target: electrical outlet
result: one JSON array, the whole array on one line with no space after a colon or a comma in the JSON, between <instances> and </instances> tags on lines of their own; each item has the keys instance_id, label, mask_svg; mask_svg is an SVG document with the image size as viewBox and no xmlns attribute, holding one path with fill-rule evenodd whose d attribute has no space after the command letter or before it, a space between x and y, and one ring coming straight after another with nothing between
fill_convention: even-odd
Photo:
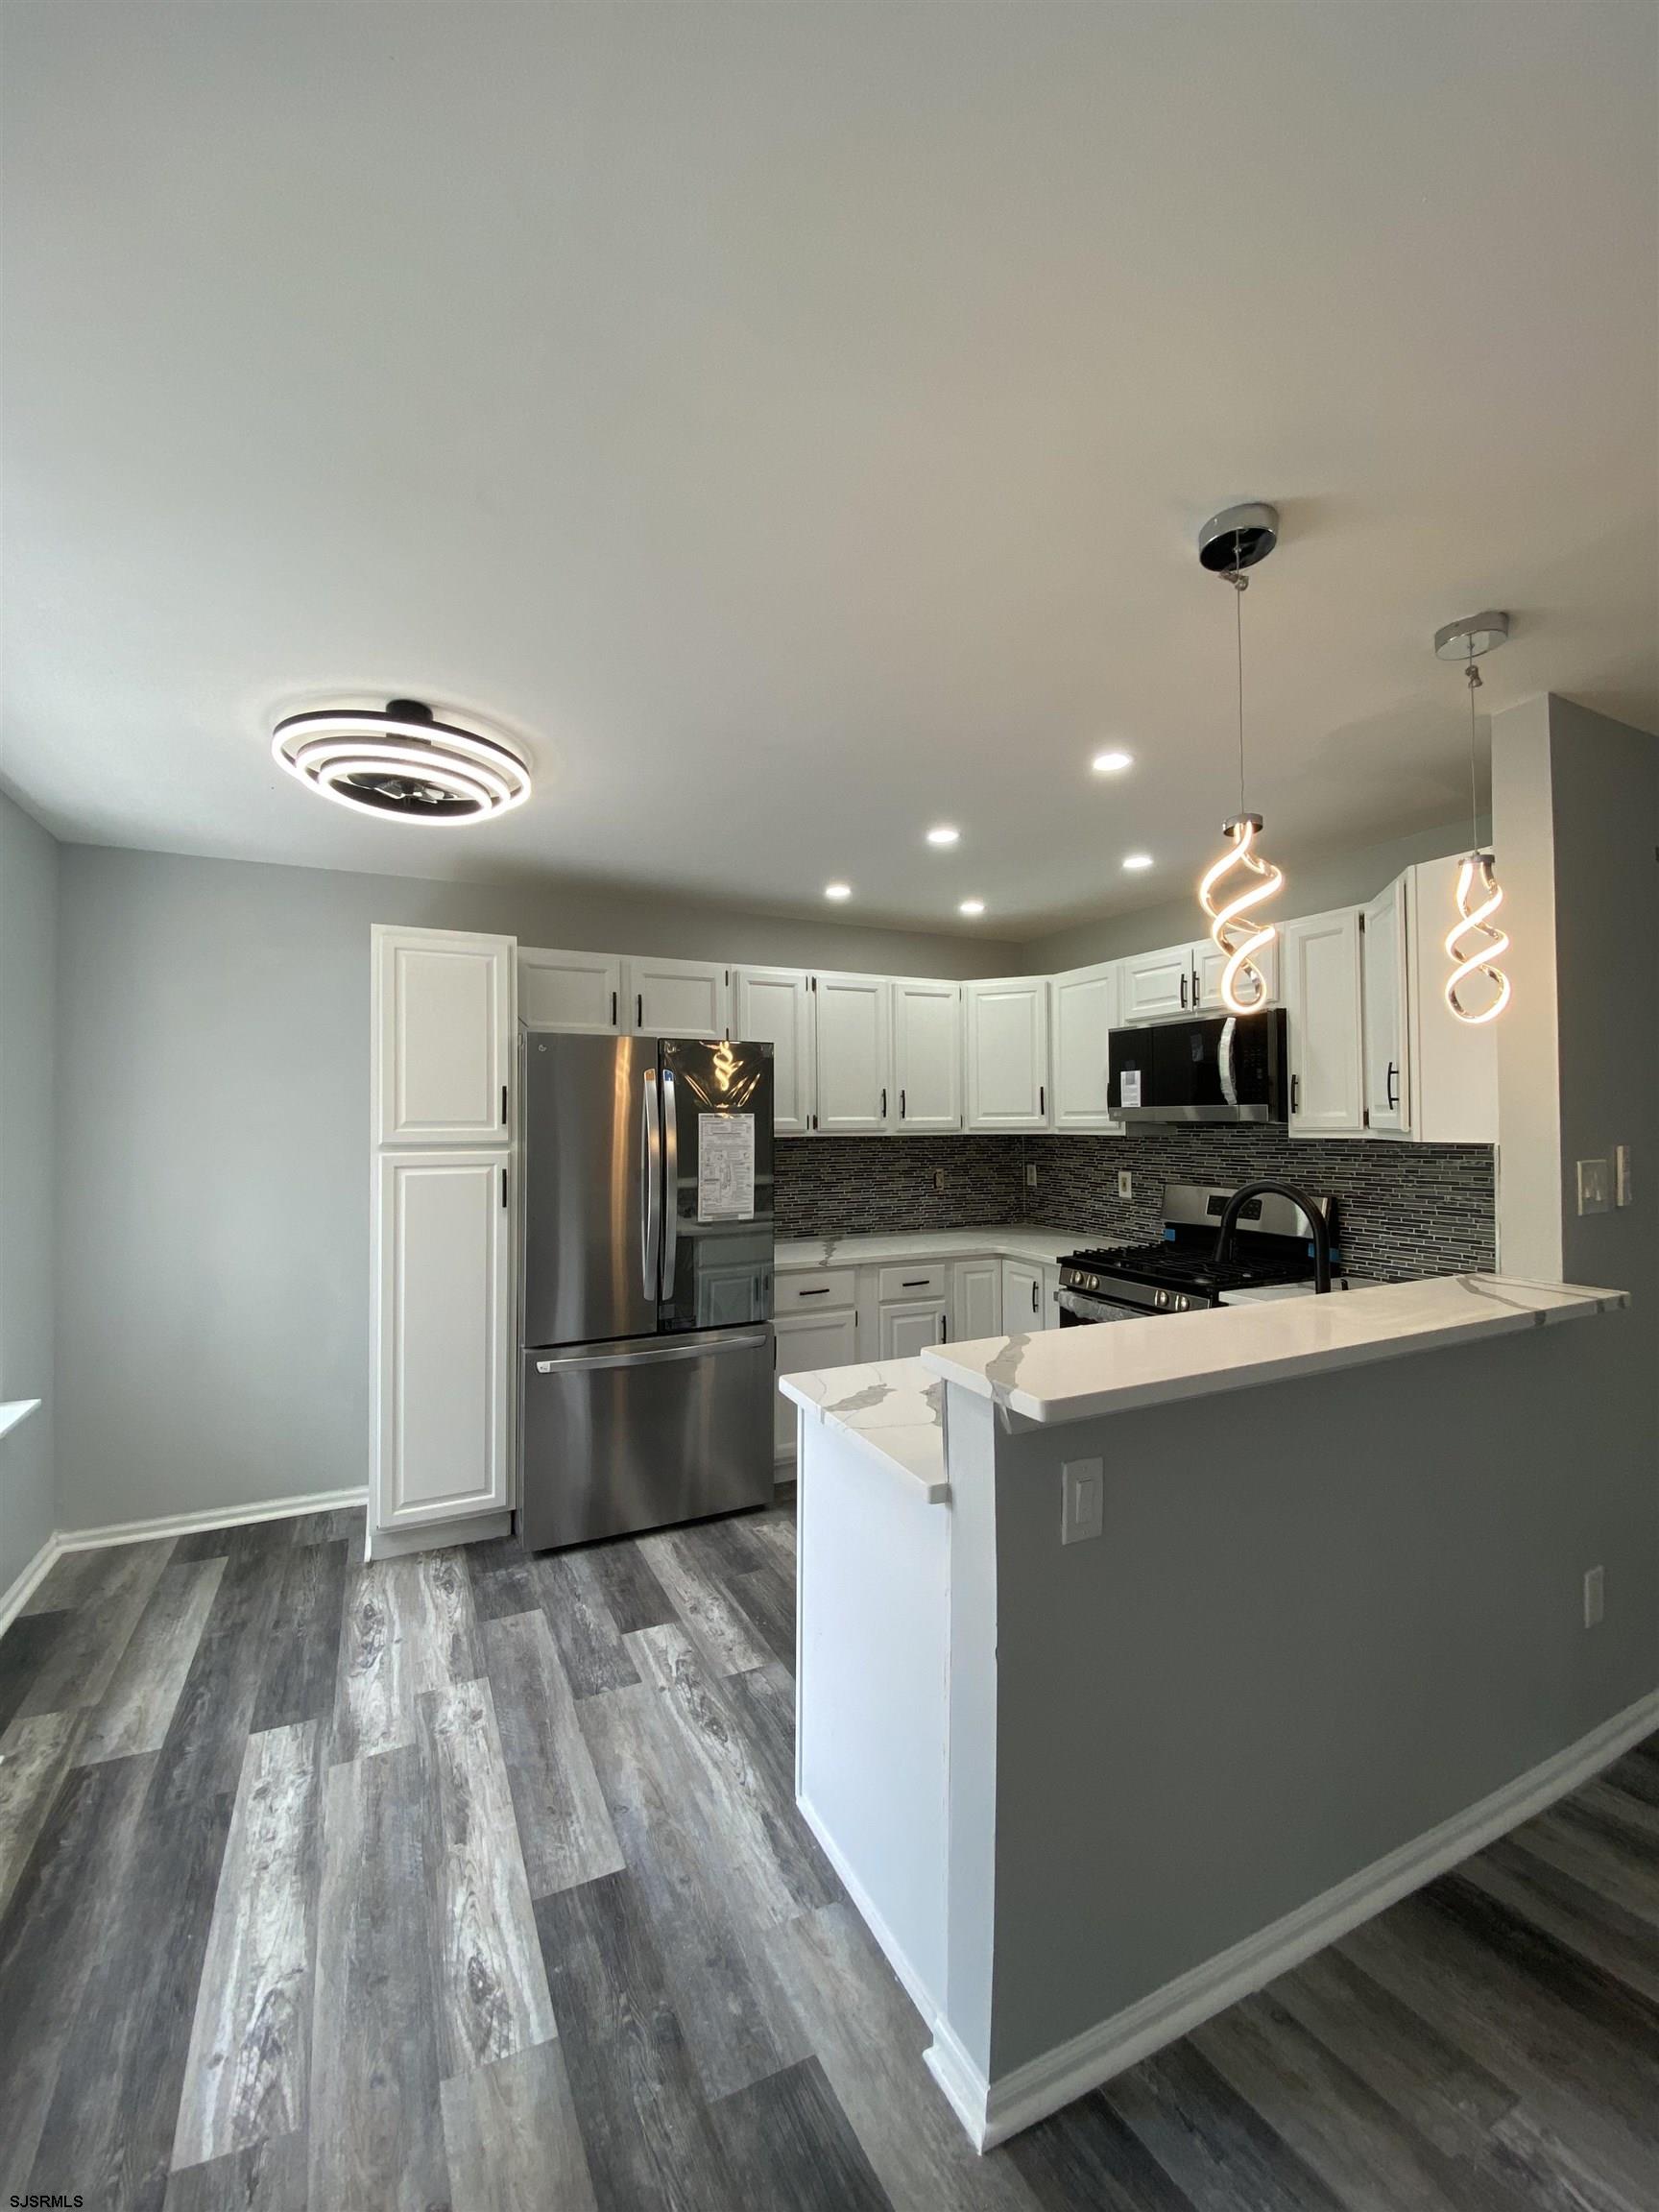
<instances>
[{"instance_id":1,"label":"electrical outlet","mask_svg":"<svg viewBox=\"0 0 1659 2212\"><path fill-rule=\"evenodd\" d=\"M1127 1169L1118 1169L1117 1177L1118 1194L1120 1199L1127 1200L1133 1198L1133 1178L1132 1171Z\"/></svg>"},{"instance_id":2,"label":"electrical outlet","mask_svg":"<svg viewBox=\"0 0 1659 2212\"><path fill-rule=\"evenodd\" d=\"M1038 1187L1038 1169L1035 1164L1027 1163L1024 1168L1024 1180L1026 1188L1034 1190Z\"/></svg>"},{"instance_id":3,"label":"electrical outlet","mask_svg":"<svg viewBox=\"0 0 1659 2212\"><path fill-rule=\"evenodd\" d=\"M935 1169L933 1173L933 1187L936 1193L944 1193L946 1187L946 1174L944 1169Z\"/></svg>"},{"instance_id":4,"label":"electrical outlet","mask_svg":"<svg viewBox=\"0 0 1659 2212\"><path fill-rule=\"evenodd\" d=\"M1623 1143L1616 1146L1614 1152L1614 1203L1620 1209L1631 1206L1634 1202L1632 1147Z\"/></svg>"},{"instance_id":5,"label":"electrical outlet","mask_svg":"<svg viewBox=\"0 0 1659 2212\"><path fill-rule=\"evenodd\" d=\"M1604 1617L1604 1568L1599 1565L1585 1572L1583 1579L1583 1605L1584 1624L1587 1629L1600 1625Z\"/></svg>"},{"instance_id":6,"label":"electrical outlet","mask_svg":"<svg viewBox=\"0 0 1659 2212\"><path fill-rule=\"evenodd\" d=\"M1065 1545L1100 1536L1103 1527L1103 1460L1096 1457L1063 1463L1061 1472L1063 1495L1061 1541Z\"/></svg>"},{"instance_id":7,"label":"electrical outlet","mask_svg":"<svg viewBox=\"0 0 1659 2212\"><path fill-rule=\"evenodd\" d=\"M1607 1212L1610 1204L1608 1164L1605 1158L1580 1159L1576 1164L1577 1212L1580 1216Z\"/></svg>"}]
</instances>

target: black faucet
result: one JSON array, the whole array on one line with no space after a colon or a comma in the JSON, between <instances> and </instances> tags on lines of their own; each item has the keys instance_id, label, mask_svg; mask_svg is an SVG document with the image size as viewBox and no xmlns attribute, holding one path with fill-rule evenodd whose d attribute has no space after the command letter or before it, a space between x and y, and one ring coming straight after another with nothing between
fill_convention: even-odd
<instances>
[{"instance_id":1,"label":"black faucet","mask_svg":"<svg viewBox=\"0 0 1659 2212\"><path fill-rule=\"evenodd\" d=\"M1246 1201L1262 1194L1281 1194L1301 1210L1310 1226L1314 1252L1314 1292L1327 1294L1331 1288L1330 1238L1326 1214L1320 1204L1294 1187L1280 1181L1263 1178L1241 1187L1231 1195L1220 1217L1214 1256L1216 1264L1226 1260L1239 1212Z\"/></svg>"}]
</instances>

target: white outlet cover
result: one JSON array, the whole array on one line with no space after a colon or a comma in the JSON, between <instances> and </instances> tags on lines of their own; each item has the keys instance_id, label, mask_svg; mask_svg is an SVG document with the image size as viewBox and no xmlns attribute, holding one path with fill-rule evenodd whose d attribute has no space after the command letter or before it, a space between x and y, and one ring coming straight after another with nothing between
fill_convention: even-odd
<instances>
[{"instance_id":1,"label":"white outlet cover","mask_svg":"<svg viewBox=\"0 0 1659 2212\"><path fill-rule=\"evenodd\" d=\"M1599 1625L1604 1619L1605 1599L1605 1575L1603 1566L1598 1566L1586 1572L1583 1583L1584 1624L1587 1629Z\"/></svg>"},{"instance_id":2,"label":"white outlet cover","mask_svg":"<svg viewBox=\"0 0 1659 2212\"><path fill-rule=\"evenodd\" d=\"M1610 1204L1608 1164L1605 1158L1580 1159L1576 1164L1577 1212L1580 1216L1608 1211Z\"/></svg>"},{"instance_id":3,"label":"white outlet cover","mask_svg":"<svg viewBox=\"0 0 1659 2212\"><path fill-rule=\"evenodd\" d=\"M1066 1545L1100 1536L1103 1528L1103 1459L1095 1457L1062 1463L1063 1498L1061 1541Z\"/></svg>"}]
</instances>

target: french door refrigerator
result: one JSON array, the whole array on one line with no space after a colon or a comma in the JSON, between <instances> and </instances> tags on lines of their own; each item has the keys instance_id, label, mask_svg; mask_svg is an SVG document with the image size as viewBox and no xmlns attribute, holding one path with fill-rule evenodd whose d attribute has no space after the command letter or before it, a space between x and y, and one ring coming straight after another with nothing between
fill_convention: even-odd
<instances>
[{"instance_id":1,"label":"french door refrigerator","mask_svg":"<svg viewBox=\"0 0 1659 2212\"><path fill-rule=\"evenodd\" d=\"M597 1037L525 1030L522 1040L521 1403L518 1432L520 1535L538 1551L766 1503L773 1489L773 1070L770 1045L637 1037Z\"/></svg>"}]
</instances>

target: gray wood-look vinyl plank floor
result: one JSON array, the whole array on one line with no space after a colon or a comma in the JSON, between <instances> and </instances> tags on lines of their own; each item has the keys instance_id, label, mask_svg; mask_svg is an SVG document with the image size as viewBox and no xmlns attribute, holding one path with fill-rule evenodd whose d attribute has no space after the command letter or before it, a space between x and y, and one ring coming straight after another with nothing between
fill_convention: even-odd
<instances>
[{"instance_id":1,"label":"gray wood-look vinyl plank floor","mask_svg":"<svg viewBox=\"0 0 1659 2212\"><path fill-rule=\"evenodd\" d=\"M923 2062L927 2036L793 1803L794 1537L792 1501L763 1513L537 1558L511 1540L366 1566L359 1517L337 1512L63 1555L0 1642L0 2198L29 2191L157 2212L1651 2212L1659 2202L1659 1738L1632 1751L1573 1797L1166 2050L984 2158L974 2153Z\"/></svg>"}]
</instances>

